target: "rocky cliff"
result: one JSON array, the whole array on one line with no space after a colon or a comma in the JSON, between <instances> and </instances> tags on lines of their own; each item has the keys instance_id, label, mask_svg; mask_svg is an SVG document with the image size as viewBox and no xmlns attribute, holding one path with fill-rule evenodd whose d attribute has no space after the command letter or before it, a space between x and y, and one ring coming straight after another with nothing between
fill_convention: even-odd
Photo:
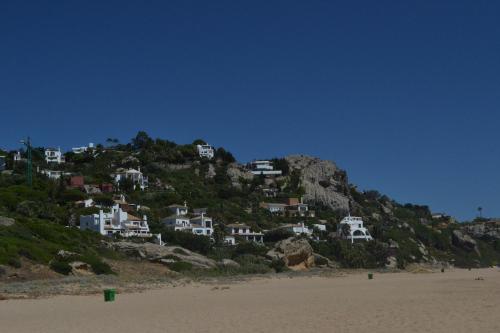
<instances>
[{"instance_id":1,"label":"rocky cliff","mask_svg":"<svg viewBox=\"0 0 500 333\"><path fill-rule=\"evenodd\" d=\"M304 189L305 193L303 198L306 202L313 201L320 203L334 210L349 210L349 204L351 200L346 172L340 169L332 162L308 156L300 155L294 155L286 157L291 170L300 170L301 176L301 185Z\"/></svg>"}]
</instances>

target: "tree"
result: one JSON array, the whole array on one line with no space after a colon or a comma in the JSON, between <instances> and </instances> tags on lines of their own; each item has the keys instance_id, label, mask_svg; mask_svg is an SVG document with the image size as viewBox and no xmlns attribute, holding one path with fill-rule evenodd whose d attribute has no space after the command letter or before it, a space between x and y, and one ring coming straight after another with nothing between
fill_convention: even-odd
<instances>
[{"instance_id":1,"label":"tree","mask_svg":"<svg viewBox=\"0 0 500 333\"><path fill-rule=\"evenodd\" d=\"M144 131L139 131L136 136L132 140L132 144L135 149L145 149L153 145L154 143L153 139Z\"/></svg>"}]
</instances>

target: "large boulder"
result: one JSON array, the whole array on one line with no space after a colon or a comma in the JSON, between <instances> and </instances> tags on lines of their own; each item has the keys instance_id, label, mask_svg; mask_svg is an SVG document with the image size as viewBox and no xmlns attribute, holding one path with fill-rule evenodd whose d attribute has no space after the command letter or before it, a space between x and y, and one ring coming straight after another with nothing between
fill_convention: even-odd
<instances>
[{"instance_id":1,"label":"large boulder","mask_svg":"<svg viewBox=\"0 0 500 333\"><path fill-rule=\"evenodd\" d=\"M452 234L452 243L456 246L464 249L468 251L474 251L479 254L479 249L478 249L476 241L470 236L466 234L459 230L454 230Z\"/></svg>"},{"instance_id":2,"label":"large boulder","mask_svg":"<svg viewBox=\"0 0 500 333\"><path fill-rule=\"evenodd\" d=\"M303 270L308 269L314 266L315 260L313 249L306 239L297 239L293 237L277 242L274 248L267 253L267 257L273 260L282 260L286 265L288 267L293 270Z\"/></svg>"},{"instance_id":3,"label":"large boulder","mask_svg":"<svg viewBox=\"0 0 500 333\"><path fill-rule=\"evenodd\" d=\"M15 222L15 220L14 219L2 216L0 216L0 226L7 226L5 227L12 226Z\"/></svg>"},{"instance_id":4,"label":"large boulder","mask_svg":"<svg viewBox=\"0 0 500 333\"><path fill-rule=\"evenodd\" d=\"M348 211L351 199L347 176L346 172L338 168L333 162L307 156L299 155L293 155L286 158L291 170L299 170L301 174L301 185L305 191L303 198L306 201L316 201L334 210L339 210Z\"/></svg>"},{"instance_id":5,"label":"large boulder","mask_svg":"<svg viewBox=\"0 0 500 333\"><path fill-rule=\"evenodd\" d=\"M135 243L122 241L124 242L120 242L110 243L110 246L115 250L126 254L130 256L154 262L166 263L165 259L168 260L180 261L190 263L194 268L207 269L216 267L217 265L215 261L204 256L193 252L181 247L175 246L163 246L152 243Z\"/></svg>"},{"instance_id":6,"label":"large boulder","mask_svg":"<svg viewBox=\"0 0 500 333\"><path fill-rule=\"evenodd\" d=\"M242 187L241 186L240 180L243 179L247 181L251 181L253 179L254 175L243 166L237 163L232 163L228 165L227 171L227 175L230 179L233 186L238 188Z\"/></svg>"}]
</instances>

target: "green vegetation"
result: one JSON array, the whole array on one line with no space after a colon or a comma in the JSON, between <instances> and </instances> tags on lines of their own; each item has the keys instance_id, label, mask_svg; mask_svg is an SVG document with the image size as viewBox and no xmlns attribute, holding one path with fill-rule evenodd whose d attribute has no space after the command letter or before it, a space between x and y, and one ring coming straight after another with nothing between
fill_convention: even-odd
<instances>
[{"instance_id":1,"label":"green vegetation","mask_svg":"<svg viewBox=\"0 0 500 333\"><path fill-rule=\"evenodd\" d=\"M265 254L276 242L294 236L291 232L276 228L286 223L303 222L310 227L321 220L328 227L326 232L314 231L315 240L310 242L316 252L346 267L376 268L385 266L388 257L395 257L400 268L414 262L447 261L463 267L485 266L500 262L500 240L486 238L477 240L477 252L462 248L452 241L452 232L460 227L446 219L434 220L428 206L397 203L376 191L362 192L347 184L346 172L338 171L332 177L337 180L345 180L347 185L338 187L338 191L350 198L351 214L364 217L365 225L377 241L353 244L332 236L337 231L338 223L346 212L333 210L317 202L309 202L311 209L315 210L316 217L288 217L276 216L258 207L261 201L269 202L304 195L304 189L301 183L301 171L290 168L286 159L280 158L271 159L275 168L283 171L283 175L271 185L278 190L278 198L267 198L262 191L268 184L264 177L233 179L228 174L235 161L233 155L222 147L217 149L213 160L198 157L196 145L206 143L199 139L190 144L180 145L167 140L150 138L146 132L140 132L127 144L111 138L103 145L97 145L95 150L80 154L66 153L66 164L48 166L44 161L42 148L33 149L34 168L58 170L83 176L86 184L101 185L113 182L111 175L119 168L139 168L150 178L148 191L137 190L129 180L114 185L114 193L88 194L79 189L69 188L67 177L54 181L35 173L32 187L27 187L23 162L11 163L12 153L8 153L8 166L14 172L0 175L0 216L16 218L16 225L0 228L0 265L20 266L26 260L47 265L61 274L69 274L69 263L76 258L61 259L56 256L58 251L63 250L78 253L78 260L89 264L96 274L112 274L111 268L102 259L116 256L114 252L102 248L103 237L91 232L83 232L75 228L79 216L97 213L99 208L83 208L74 203L89 198L103 207L113 206L113 194L124 194L127 201L144 207L136 215L147 215L152 233L162 233L163 241L207 256L216 260L229 259L236 261L240 266L221 267L211 270L209 274L239 274L281 272L286 270L284 262L265 260ZM209 238L184 232L177 232L164 228L159 221L172 214L167 207L172 204L182 204L185 200L191 208L206 207L210 216L220 224L215 229L213 243ZM224 246L225 226L236 221L247 224L255 231L265 231L265 247L239 240L239 245L234 247ZM171 264L173 271L199 273L174 255L175 264ZM325 188L333 186L329 179L319 180L319 185ZM187 255L185 251L178 249L173 252L180 256Z\"/></svg>"}]
</instances>

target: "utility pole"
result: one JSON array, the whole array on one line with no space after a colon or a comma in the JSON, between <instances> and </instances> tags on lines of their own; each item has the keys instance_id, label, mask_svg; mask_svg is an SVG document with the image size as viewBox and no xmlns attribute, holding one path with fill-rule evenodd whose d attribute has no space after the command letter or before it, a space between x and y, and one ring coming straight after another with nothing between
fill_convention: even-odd
<instances>
[{"instance_id":1,"label":"utility pole","mask_svg":"<svg viewBox=\"0 0 500 333\"><path fill-rule=\"evenodd\" d=\"M32 151L31 140L29 136L26 140L21 140L21 143L25 145L27 148L27 163L26 174L27 182L28 186L32 187Z\"/></svg>"}]
</instances>

